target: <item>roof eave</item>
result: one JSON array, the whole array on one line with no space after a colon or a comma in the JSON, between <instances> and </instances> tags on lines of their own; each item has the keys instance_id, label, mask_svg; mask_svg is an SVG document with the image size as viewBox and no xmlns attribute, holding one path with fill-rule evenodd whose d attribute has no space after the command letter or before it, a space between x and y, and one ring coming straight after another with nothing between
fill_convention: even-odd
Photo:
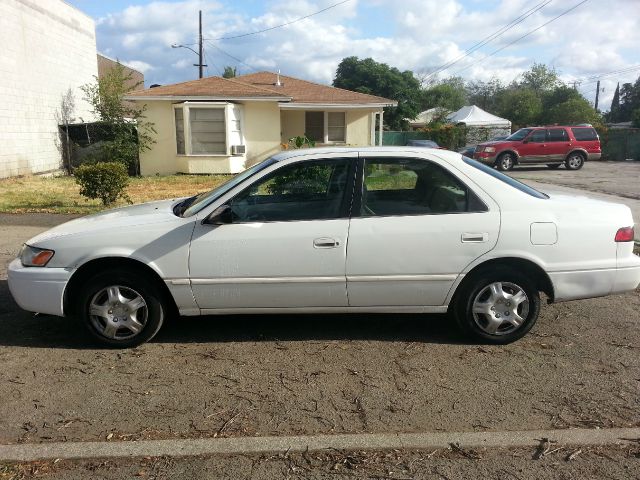
<instances>
[{"instance_id":1,"label":"roof eave","mask_svg":"<svg viewBox=\"0 0 640 480\"><path fill-rule=\"evenodd\" d=\"M271 97L231 96L204 96L182 95L125 95L123 99L131 101L212 101L259 101L282 102L288 102L292 100L292 97L278 96Z\"/></svg>"},{"instance_id":2,"label":"roof eave","mask_svg":"<svg viewBox=\"0 0 640 480\"><path fill-rule=\"evenodd\" d=\"M397 102L383 103L322 103L300 102L292 102L280 105L280 109L289 110L298 110L305 109L303 110L320 109L338 110L351 109L380 109L386 107L392 107L397 106Z\"/></svg>"}]
</instances>

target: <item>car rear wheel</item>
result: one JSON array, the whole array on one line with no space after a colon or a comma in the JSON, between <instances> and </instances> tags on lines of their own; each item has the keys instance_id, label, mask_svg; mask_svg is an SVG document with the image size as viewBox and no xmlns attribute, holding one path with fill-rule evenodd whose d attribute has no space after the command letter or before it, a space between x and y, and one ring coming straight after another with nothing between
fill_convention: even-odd
<instances>
[{"instance_id":1,"label":"car rear wheel","mask_svg":"<svg viewBox=\"0 0 640 480\"><path fill-rule=\"evenodd\" d=\"M98 341L107 346L125 348L137 346L151 339L162 326L167 308L161 292L149 278L136 272L123 272L114 270L98 274L89 279L78 298L76 308L79 318Z\"/></svg>"},{"instance_id":2,"label":"car rear wheel","mask_svg":"<svg viewBox=\"0 0 640 480\"><path fill-rule=\"evenodd\" d=\"M496 164L497 168L502 171L507 171L511 170L514 166L515 162L515 156L510 153L502 153L498 158Z\"/></svg>"},{"instance_id":3,"label":"car rear wheel","mask_svg":"<svg viewBox=\"0 0 640 480\"><path fill-rule=\"evenodd\" d=\"M584 154L577 152L572 152L565 161L565 165L567 169L573 170L577 170L583 167L585 161Z\"/></svg>"},{"instance_id":4,"label":"car rear wheel","mask_svg":"<svg viewBox=\"0 0 640 480\"><path fill-rule=\"evenodd\" d=\"M468 335L483 342L498 344L505 344L510 343L524 336L533 326L537 320L540 308L540 299L538 291L530 280L514 270L506 268L497 268L477 273L465 280L453 303L453 314L460 328Z\"/></svg>"},{"instance_id":5,"label":"car rear wheel","mask_svg":"<svg viewBox=\"0 0 640 480\"><path fill-rule=\"evenodd\" d=\"M563 164L557 163L553 164L547 164L547 167L551 169L556 169L558 168Z\"/></svg>"}]
</instances>

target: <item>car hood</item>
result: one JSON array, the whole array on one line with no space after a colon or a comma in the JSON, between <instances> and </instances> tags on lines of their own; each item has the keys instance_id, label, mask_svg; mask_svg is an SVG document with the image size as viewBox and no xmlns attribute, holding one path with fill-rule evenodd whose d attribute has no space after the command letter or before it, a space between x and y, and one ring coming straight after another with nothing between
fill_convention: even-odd
<instances>
[{"instance_id":1,"label":"car hood","mask_svg":"<svg viewBox=\"0 0 640 480\"><path fill-rule=\"evenodd\" d=\"M103 230L130 229L154 224L182 220L173 214L173 206L181 199L171 199L118 208L75 219L55 227L34 237L25 243L35 246L52 239L82 233L90 233Z\"/></svg>"}]
</instances>

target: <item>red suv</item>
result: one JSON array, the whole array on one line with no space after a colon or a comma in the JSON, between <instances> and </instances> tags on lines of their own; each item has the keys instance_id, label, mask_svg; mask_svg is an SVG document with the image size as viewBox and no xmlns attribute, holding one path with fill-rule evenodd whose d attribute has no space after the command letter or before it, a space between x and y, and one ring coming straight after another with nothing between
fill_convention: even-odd
<instances>
[{"instance_id":1,"label":"red suv","mask_svg":"<svg viewBox=\"0 0 640 480\"><path fill-rule=\"evenodd\" d=\"M483 143L477 146L473 155L475 159L504 171L512 169L514 165L545 164L550 168L557 168L564 163L567 169L576 170L581 168L586 160L598 160L601 156L601 149L599 137L595 129L590 126L549 126L547 127L534 127L522 128L503 140Z\"/></svg>"}]
</instances>

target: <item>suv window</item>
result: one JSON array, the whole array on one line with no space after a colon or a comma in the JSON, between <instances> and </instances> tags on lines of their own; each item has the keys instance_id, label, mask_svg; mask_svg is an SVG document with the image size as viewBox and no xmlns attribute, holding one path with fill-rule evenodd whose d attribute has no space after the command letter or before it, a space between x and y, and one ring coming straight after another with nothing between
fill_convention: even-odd
<instances>
[{"instance_id":1,"label":"suv window","mask_svg":"<svg viewBox=\"0 0 640 480\"><path fill-rule=\"evenodd\" d=\"M374 158L364 160L364 173L360 214L366 216L443 214L452 213L488 211L486 205L469 189L452 174L440 166L426 160L399 158Z\"/></svg>"},{"instance_id":2,"label":"suv window","mask_svg":"<svg viewBox=\"0 0 640 480\"><path fill-rule=\"evenodd\" d=\"M338 218L342 216L341 211L347 183L350 161L346 159L332 159L307 162L300 162L285 166L260 179L239 194L230 201L234 223L276 221L309 220Z\"/></svg>"},{"instance_id":3,"label":"suv window","mask_svg":"<svg viewBox=\"0 0 640 480\"><path fill-rule=\"evenodd\" d=\"M536 130L530 135L529 140L530 142L537 143L545 143L546 139L546 130L540 129L542 130Z\"/></svg>"},{"instance_id":4,"label":"suv window","mask_svg":"<svg viewBox=\"0 0 640 480\"><path fill-rule=\"evenodd\" d=\"M567 141L568 139L567 133L566 133L565 129L561 128L551 128L553 129L548 129L547 141L552 142Z\"/></svg>"},{"instance_id":5,"label":"suv window","mask_svg":"<svg viewBox=\"0 0 640 480\"><path fill-rule=\"evenodd\" d=\"M577 141L593 141L598 140L598 134L594 128L571 128L573 135Z\"/></svg>"}]
</instances>

